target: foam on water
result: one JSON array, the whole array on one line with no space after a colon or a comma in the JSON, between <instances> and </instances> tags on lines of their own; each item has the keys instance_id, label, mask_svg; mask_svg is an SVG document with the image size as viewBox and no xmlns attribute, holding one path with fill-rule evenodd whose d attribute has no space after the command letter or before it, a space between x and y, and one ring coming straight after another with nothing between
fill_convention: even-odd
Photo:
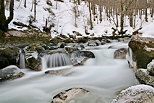
<instances>
[{"instance_id":1,"label":"foam on water","mask_svg":"<svg viewBox=\"0 0 154 103\"><path fill-rule=\"evenodd\" d=\"M0 84L0 103L50 103L52 99L52 97L63 90L68 89L73 87L84 88L92 92L89 95L81 97L74 99L77 101L73 103L110 103L115 96L116 92L133 85L137 84L137 80L135 78L133 71L129 67L126 60L123 60L113 59L113 54L116 49L107 49L110 45L115 45L115 42L114 44L110 44L102 46L101 46L99 50L92 50L96 57L95 59L89 59L84 66L74 67L72 67L73 73L69 75L65 76L49 75L44 74L44 70L40 72L34 72L23 69L26 74L23 78L5 82Z\"/></svg>"}]
</instances>

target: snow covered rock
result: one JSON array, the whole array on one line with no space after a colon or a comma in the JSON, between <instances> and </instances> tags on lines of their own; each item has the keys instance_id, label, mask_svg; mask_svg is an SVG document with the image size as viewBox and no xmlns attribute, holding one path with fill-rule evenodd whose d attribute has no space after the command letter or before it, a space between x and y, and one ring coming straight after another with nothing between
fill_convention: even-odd
<instances>
[{"instance_id":1,"label":"snow covered rock","mask_svg":"<svg viewBox=\"0 0 154 103\"><path fill-rule=\"evenodd\" d=\"M123 48L119 49L114 52L114 58L117 59L126 59L127 49L126 48Z\"/></svg>"},{"instance_id":2,"label":"snow covered rock","mask_svg":"<svg viewBox=\"0 0 154 103\"><path fill-rule=\"evenodd\" d=\"M154 76L149 75L149 71L148 73L147 69L138 69L135 73L135 75L139 81L140 83L150 85L154 87Z\"/></svg>"},{"instance_id":3,"label":"snow covered rock","mask_svg":"<svg viewBox=\"0 0 154 103\"><path fill-rule=\"evenodd\" d=\"M132 53L128 53L130 54L129 56L133 58L127 62L131 62L129 63L133 62L131 61L136 62L135 65L132 65L133 68L142 68L146 69L148 62L149 64L152 60L153 58L154 60L154 38L147 38L143 37L133 36L130 42L129 43L129 48L131 49Z\"/></svg>"},{"instance_id":4,"label":"snow covered rock","mask_svg":"<svg viewBox=\"0 0 154 103\"><path fill-rule=\"evenodd\" d=\"M70 102L77 97L83 96L88 94L90 92L86 90L81 88L72 88L68 90L63 91L65 92L60 92L60 93L53 97L53 99L51 103L66 103Z\"/></svg>"},{"instance_id":5,"label":"snow covered rock","mask_svg":"<svg viewBox=\"0 0 154 103\"><path fill-rule=\"evenodd\" d=\"M112 103L154 103L154 88L150 86L146 85L135 85L137 86L133 86L126 89L121 92L116 99L113 100Z\"/></svg>"},{"instance_id":6,"label":"snow covered rock","mask_svg":"<svg viewBox=\"0 0 154 103\"><path fill-rule=\"evenodd\" d=\"M153 58L152 62L151 62L147 65L147 69L150 75L153 76L154 76L154 60Z\"/></svg>"},{"instance_id":7,"label":"snow covered rock","mask_svg":"<svg viewBox=\"0 0 154 103\"><path fill-rule=\"evenodd\" d=\"M11 79L15 79L23 76L24 74L17 66L11 65L7 67L0 70L0 81L3 81Z\"/></svg>"}]
</instances>

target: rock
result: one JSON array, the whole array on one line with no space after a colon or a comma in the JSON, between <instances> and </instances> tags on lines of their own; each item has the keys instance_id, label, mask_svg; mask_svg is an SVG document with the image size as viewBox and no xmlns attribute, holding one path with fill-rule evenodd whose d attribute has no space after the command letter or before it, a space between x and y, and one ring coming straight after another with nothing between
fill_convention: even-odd
<instances>
[{"instance_id":1,"label":"rock","mask_svg":"<svg viewBox=\"0 0 154 103\"><path fill-rule=\"evenodd\" d=\"M64 48L66 45L67 44L63 42L59 42L61 43L58 43L58 47L60 48Z\"/></svg>"},{"instance_id":2,"label":"rock","mask_svg":"<svg viewBox=\"0 0 154 103\"><path fill-rule=\"evenodd\" d=\"M19 48L15 47L7 47L9 48L4 48L0 49L0 69L4 68L10 65L17 65L18 63L17 64L17 60L19 57Z\"/></svg>"},{"instance_id":3,"label":"rock","mask_svg":"<svg viewBox=\"0 0 154 103\"><path fill-rule=\"evenodd\" d=\"M7 67L0 70L0 81L3 81L11 79L15 79L23 76L24 74L18 67L14 65L11 65Z\"/></svg>"},{"instance_id":4,"label":"rock","mask_svg":"<svg viewBox=\"0 0 154 103\"><path fill-rule=\"evenodd\" d=\"M80 50L72 52L70 56L73 64L74 66L83 65L87 59L91 58L95 58L94 54L90 51L81 51Z\"/></svg>"},{"instance_id":5,"label":"rock","mask_svg":"<svg viewBox=\"0 0 154 103\"><path fill-rule=\"evenodd\" d=\"M87 46L98 46L102 43L98 40L91 40L87 42Z\"/></svg>"},{"instance_id":6,"label":"rock","mask_svg":"<svg viewBox=\"0 0 154 103\"><path fill-rule=\"evenodd\" d=\"M130 55L132 58L132 61L136 62L136 65L132 65L132 67L137 68L145 68L146 70L147 64L149 64L152 60L153 58L154 60L154 38L149 38L143 37L133 36L130 42L129 41L129 46L132 52L133 53L129 53L132 55ZM129 61L130 63L131 61L131 60Z\"/></svg>"},{"instance_id":7,"label":"rock","mask_svg":"<svg viewBox=\"0 0 154 103\"><path fill-rule=\"evenodd\" d=\"M150 76L148 71L145 69L138 69L135 73L135 75L139 81L140 83L150 85L154 87L154 76Z\"/></svg>"},{"instance_id":8,"label":"rock","mask_svg":"<svg viewBox=\"0 0 154 103\"><path fill-rule=\"evenodd\" d=\"M65 92L60 92L60 93L53 97L53 99L51 103L67 103L76 98L77 97L83 96L88 94L90 92L86 90L81 88L72 88L68 90L63 91Z\"/></svg>"},{"instance_id":9,"label":"rock","mask_svg":"<svg viewBox=\"0 0 154 103\"><path fill-rule=\"evenodd\" d=\"M70 69L72 68L65 68L67 69L63 69L53 70L48 70L44 73L46 74L59 75L64 75L65 76L73 73L74 72Z\"/></svg>"},{"instance_id":10,"label":"rock","mask_svg":"<svg viewBox=\"0 0 154 103\"><path fill-rule=\"evenodd\" d=\"M40 53L44 51L45 49L39 44L32 44L26 47L26 51L36 51Z\"/></svg>"},{"instance_id":11,"label":"rock","mask_svg":"<svg viewBox=\"0 0 154 103\"><path fill-rule=\"evenodd\" d=\"M73 34L77 36L82 36L82 34L76 31L73 31Z\"/></svg>"},{"instance_id":12,"label":"rock","mask_svg":"<svg viewBox=\"0 0 154 103\"><path fill-rule=\"evenodd\" d=\"M112 101L112 103L154 103L154 88L150 86L146 85L135 85L137 86L133 86L126 89L121 92L117 97L117 98Z\"/></svg>"},{"instance_id":13,"label":"rock","mask_svg":"<svg viewBox=\"0 0 154 103\"><path fill-rule=\"evenodd\" d=\"M114 52L114 59L126 59L127 49L126 48L122 48L117 50Z\"/></svg>"},{"instance_id":14,"label":"rock","mask_svg":"<svg viewBox=\"0 0 154 103\"><path fill-rule=\"evenodd\" d=\"M153 58L152 62L151 62L147 65L147 69L149 73L149 75L154 76L154 60Z\"/></svg>"},{"instance_id":15,"label":"rock","mask_svg":"<svg viewBox=\"0 0 154 103\"><path fill-rule=\"evenodd\" d=\"M111 43L112 42L108 39L102 39L101 41L101 45L103 45L107 43Z\"/></svg>"},{"instance_id":16,"label":"rock","mask_svg":"<svg viewBox=\"0 0 154 103\"><path fill-rule=\"evenodd\" d=\"M65 46L64 50L65 49L68 53L71 53L78 50L78 48L69 46Z\"/></svg>"},{"instance_id":17,"label":"rock","mask_svg":"<svg viewBox=\"0 0 154 103\"><path fill-rule=\"evenodd\" d=\"M39 71L41 71L41 60L38 58L36 58L32 56L28 58L26 58L26 67L32 70Z\"/></svg>"}]
</instances>

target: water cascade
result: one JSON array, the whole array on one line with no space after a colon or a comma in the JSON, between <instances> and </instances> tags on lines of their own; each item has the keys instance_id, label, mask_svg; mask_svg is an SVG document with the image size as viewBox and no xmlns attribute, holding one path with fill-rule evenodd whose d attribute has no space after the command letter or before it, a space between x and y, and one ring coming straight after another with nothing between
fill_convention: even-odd
<instances>
[{"instance_id":1,"label":"water cascade","mask_svg":"<svg viewBox=\"0 0 154 103\"><path fill-rule=\"evenodd\" d=\"M25 53L23 49L20 49L19 60L19 65L21 69L24 69L25 67Z\"/></svg>"},{"instance_id":2,"label":"water cascade","mask_svg":"<svg viewBox=\"0 0 154 103\"><path fill-rule=\"evenodd\" d=\"M74 72L66 76L60 75L53 76L55 75L46 75L43 73L47 70L43 70L39 72L28 71L24 68L23 71L26 75L23 77L19 79L14 80L3 83L0 84L0 103L51 103L52 97L53 97L61 91L76 87L77 88L85 88L85 89L90 91L90 93L92 93L87 96L79 98L76 98L74 103L111 103L112 99L116 97L116 93L117 93L123 89L133 85L136 85L137 83L133 70L129 68L129 66L126 60L114 59L113 57L114 51L117 49L112 48L108 49L108 47L113 46L117 48L118 49L122 47L126 47L127 44L124 45L120 43L110 43L112 44L107 44L99 47L99 49L95 50L90 50L94 53L95 57L94 59L90 59L82 66L73 67L70 69ZM49 66L47 67L52 67L62 65L67 65L71 64L70 60L66 54L62 53L54 53L56 54L46 55L43 57L43 61ZM60 68L66 67L64 66L62 67L57 67Z\"/></svg>"},{"instance_id":3,"label":"water cascade","mask_svg":"<svg viewBox=\"0 0 154 103\"><path fill-rule=\"evenodd\" d=\"M71 65L72 64L70 59L68 55L65 53L55 53L51 54L49 56L49 54L44 56L43 58L44 60L43 59L44 63L42 63L46 65L43 65L47 67L46 68L58 67L62 66Z\"/></svg>"}]
</instances>

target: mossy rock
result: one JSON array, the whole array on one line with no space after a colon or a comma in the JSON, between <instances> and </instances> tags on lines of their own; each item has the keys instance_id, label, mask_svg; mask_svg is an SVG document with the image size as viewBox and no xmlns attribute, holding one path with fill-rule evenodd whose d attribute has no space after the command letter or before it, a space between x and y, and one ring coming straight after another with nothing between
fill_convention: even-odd
<instances>
[{"instance_id":1,"label":"mossy rock","mask_svg":"<svg viewBox=\"0 0 154 103\"><path fill-rule=\"evenodd\" d=\"M134 59L136 63L136 67L139 68L145 68L146 70L148 63L149 63L153 60L151 59L154 59L154 49L153 51L154 47L154 39L144 38L139 38L137 39L133 39L129 42L129 46L132 50L133 54L133 61ZM151 50L148 49L150 48Z\"/></svg>"},{"instance_id":2,"label":"mossy rock","mask_svg":"<svg viewBox=\"0 0 154 103\"><path fill-rule=\"evenodd\" d=\"M26 62L26 67L32 70L37 71L41 71L41 60L38 59L33 57L31 57L27 59Z\"/></svg>"},{"instance_id":3,"label":"mossy rock","mask_svg":"<svg viewBox=\"0 0 154 103\"><path fill-rule=\"evenodd\" d=\"M26 50L29 51L35 51L39 52L39 53L44 51L45 49L39 44L31 44L33 45L29 45Z\"/></svg>"},{"instance_id":4,"label":"mossy rock","mask_svg":"<svg viewBox=\"0 0 154 103\"><path fill-rule=\"evenodd\" d=\"M19 48L13 47L7 47L9 48L0 49L0 62L1 66L0 64L0 69L4 68L10 65L17 65L17 59L19 56Z\"/></svg>"}]
</instances>

